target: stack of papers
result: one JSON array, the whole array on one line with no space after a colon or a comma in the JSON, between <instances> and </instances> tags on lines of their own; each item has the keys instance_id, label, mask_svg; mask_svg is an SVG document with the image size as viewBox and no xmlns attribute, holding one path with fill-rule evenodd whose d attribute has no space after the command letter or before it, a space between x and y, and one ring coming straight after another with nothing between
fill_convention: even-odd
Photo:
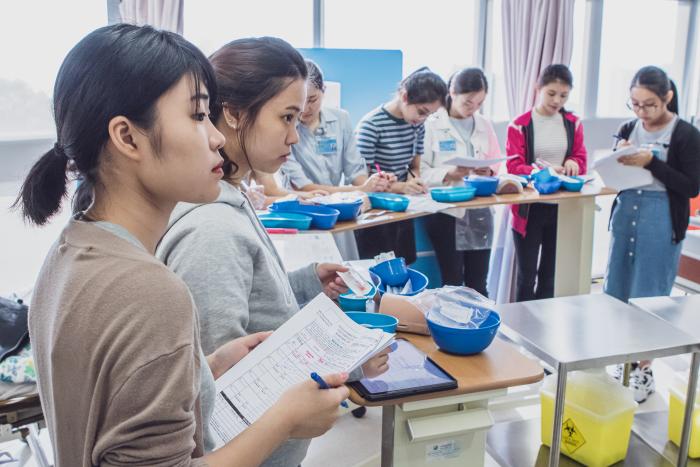
<instances>
[{"instance_id":1,"label":"stack of papers","mask_svg":"<svg viewBox=\"0 0 700 467\"><path fill-rule=\"evenodd\" d=\"M619 157L636 153L640 150L632 145L615 151L611 151L595 161L593 167L600 175L605 186L621 191L627 189L635 188L651 184L653 179L650 171L644 168L624 165L617 161Z\"/></svg>"},{"instance_id":2,"label":"stack of papers","mask_svg":"<svg viewBox=\"0 0 700 467\"><path fill-rule=\"evenodd\" d=\"M316 372L321 375L343 372L350 372L393 343L394 335L378 329L368 329L352 321L326 295L320 294L285 323L249 354L216 381L216 396L214 412L209 425L218 445L222 445L238 435L254 422L278 400L284 391L293 385L310 379L310 372Z\"/></svg>"}]
</instances>

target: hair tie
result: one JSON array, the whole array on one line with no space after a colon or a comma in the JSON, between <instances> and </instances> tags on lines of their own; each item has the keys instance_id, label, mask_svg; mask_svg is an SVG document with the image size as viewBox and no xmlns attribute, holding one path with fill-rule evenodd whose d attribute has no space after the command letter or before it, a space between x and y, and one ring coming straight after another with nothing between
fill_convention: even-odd
<instances>
[{"instance_id":1,"label":"hair tie","mask_svg":"<svg viewBox=\"0 0 700 467\"><path fill-rule=\"evenodd\" d=\"M65 158L69 160L72 160L66 153L62 145L61 145L57 142L56 142L53 147L53 152L57 155L63 158Z\"/></svg>"}]
</instances>

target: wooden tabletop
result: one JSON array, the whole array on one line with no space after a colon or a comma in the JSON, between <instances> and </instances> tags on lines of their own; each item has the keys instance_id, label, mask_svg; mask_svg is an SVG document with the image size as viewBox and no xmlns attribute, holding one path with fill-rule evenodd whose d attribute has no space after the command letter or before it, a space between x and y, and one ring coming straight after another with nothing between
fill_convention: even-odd
<instances>
[{"instance_id":1,"label":"wooden tabletop","mask_svg":"<svg viewBox=\"0 0 700 467\"><path fill-rule=\"evenodd\" d=\"M405 333L398 333L397 337L405 338L423 352L458 381L458 387L453 390L437 392L383 401L372 402L364 400L358 393L351 389L350 399L359 405L372 406L394 405L417 400L425 400L505 388L534 383L541 380L544 376L542 367L534 360L524 356L512 345L497 337L489 347L482 353L472 356L461 356L449 354L439 351L431 337Z\"/></svg>"},{"instance_id":2,"label":"wooden tabletop","mask_svg":"<svg viewBox=\"0 0 700 467\"><path fill-rule=\"evenodd\" d=\"M524 204L540 202L552 202L580 198L610 195L617 194L615 190L605 187L585 185L581 192L559 191L553 194L541 195L534 189L526 186L523 193L514 194L496 195L485 197L477 197L470 201L458 203L450 203L460 208L476 208L507 204ZM382 218L375 221L371 218L363 223L355 221L338 222L334 229L330 230L331 233L336 233L367 228L394 222L426 216L432 214L428 212L406 211L408 212L388 212ZM379 210L372 210L368 212L375 212Z\"/></svg>"}]
</instances>

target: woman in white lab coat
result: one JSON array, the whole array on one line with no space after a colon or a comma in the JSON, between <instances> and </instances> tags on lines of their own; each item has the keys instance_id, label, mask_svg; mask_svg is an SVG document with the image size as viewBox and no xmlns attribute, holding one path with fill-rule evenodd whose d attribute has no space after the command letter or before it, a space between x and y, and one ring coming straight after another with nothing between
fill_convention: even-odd
<instances>
[{"instance_id":1,"label":"woman in white lab coat","mask_svg":"<svg viewBox=\"0 0 700 467\"><path fill-rule=\"evenodd\" d=\"M478 112L486 97L488 90L488 83L482 70L477 68L465 68L454 74L449 80L445 106L428 119L425 124L424 153L421 172L424 182L431 187L440 186L463 185L463 177L473 174L492 175L498 171L498 164L474 169L447 164L451 158L460 157L488 159L500 158L501 152L492 124ZM468 209L464 214L457 212L436 214L427 218L426 224L428 233L434 248L441 272L443 285L466 285L487 296L486 284L493 233L493 216L491 208Z\"/></svg>"}]
</instances>

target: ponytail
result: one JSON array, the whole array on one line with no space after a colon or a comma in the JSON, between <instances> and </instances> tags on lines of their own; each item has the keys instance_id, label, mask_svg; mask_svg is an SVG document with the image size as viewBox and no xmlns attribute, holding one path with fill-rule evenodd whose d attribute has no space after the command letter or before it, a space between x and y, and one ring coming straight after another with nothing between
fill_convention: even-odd
<instances>
[{"instance_id":1,"label":"ponytail","mask_svg":"<svg viewBox=\"0 0 700 467\"><path fill-rule=\"evenodd\" d=\"M60 208L62 200L66 196L67 170L69 159L62 148L56 144L35 163L24 181L19 195L11 207L21 209L22 215L25 220L39 226L44 225Z\"/></svg>"},{"instance_id":2,"label":"ponytail","mask_svg":"<svg viewBox=\"0 0 700 467\"><path fill-rule=\"evenodd\" d=\"M679 114L679 102L678 91L675 83L673 80L669 79L671 91L673 92L673 96L671 100L667 105L668 110L673 113Z\"/></svg>"}]
</instances>

